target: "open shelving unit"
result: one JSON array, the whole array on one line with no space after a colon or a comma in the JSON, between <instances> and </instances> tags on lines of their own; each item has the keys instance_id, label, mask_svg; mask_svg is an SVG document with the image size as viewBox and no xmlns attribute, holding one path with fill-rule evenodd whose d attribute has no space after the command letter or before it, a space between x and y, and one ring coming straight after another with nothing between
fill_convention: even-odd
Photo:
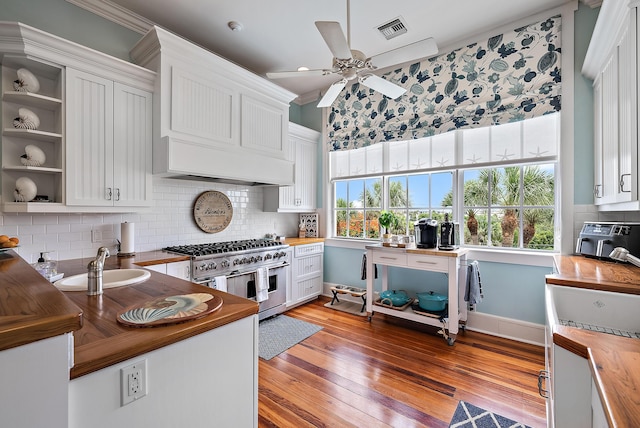
<instances>
[{"instance_id":1,"label":"open shelving unit","mask_svg":"<svg viewBox=\"0 0 640 428\"><path fill-rule=\"evenodd\" d=\"M2 160L1 179L2 187L1 200L3 212L55 212L64 210L65 177L64 172L64 106L63 93L64 71L63 67L43 62L24 56L5 55L2 59L1 73L2 105ZM14 194L15 182L19 177L28 177L36 183L38 195L46 196L47 201L15 202ZM35 75L41 87L37 93L16 91L12 84L17 78L17 71L21 68L25 68ZM18 129L13 126L13 121L18 115L18 110L24 106L35 113L41 121L37 130ZM30 144L38 147L46 154L46 162L41 166L24 166L19 159L25 152L25 147Z\"/></svg>"}]
</instances>

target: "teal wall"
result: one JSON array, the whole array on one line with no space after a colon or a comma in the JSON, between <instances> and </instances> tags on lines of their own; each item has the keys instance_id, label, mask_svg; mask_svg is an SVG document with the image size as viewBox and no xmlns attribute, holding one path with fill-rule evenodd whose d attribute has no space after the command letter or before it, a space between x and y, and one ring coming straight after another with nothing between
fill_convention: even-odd
<instances>
[{"instance_id":1,"label":"teal wall","mask_svg":"<svg viewBox=\"0 0 640 428\"><path fill-rule=\"evenodd\" d=\"M63 38L94 49L124 60L130 61L129 51L141 37L141 35L109 21L63 0L3 0L0 9L0 21L17 21Z\"/></svg>"},{"instance_id":2,"label":"teal wall","mask_svg":"<svg viewBox=\"0 0 640 428\"><path fill-rule=\"evenodd\" d=\"M600 9L593 9L581 3L575 16L576 22L574 60L575 64L574 77L575 92L574 97L575 106L574 127L574 164L575 168L574 179L574 204L593 204L594 168L594 137L593 133L594 125L593 96L592 81L581 74L583 63L594 26Z\"/></svg>"}]
</instances>

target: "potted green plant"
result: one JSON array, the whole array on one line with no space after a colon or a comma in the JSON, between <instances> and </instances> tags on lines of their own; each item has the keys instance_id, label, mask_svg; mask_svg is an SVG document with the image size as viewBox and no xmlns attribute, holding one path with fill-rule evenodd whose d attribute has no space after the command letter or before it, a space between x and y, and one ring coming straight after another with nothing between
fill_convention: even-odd
<instances>
[{"instance_id":1,"label":"potted green plant","mask_svg":"<svg viewBox=\"0 0 640 428\"><path fill-rule=\"evenodd\" d=\"M383 245L386 243L387 245L390 241L390 229L391 225L395 222L395 218L394 214L388 211L382 211L378 219L379 224L383 227L383 233L382 237Z\"/></svg>"}]
</instances>

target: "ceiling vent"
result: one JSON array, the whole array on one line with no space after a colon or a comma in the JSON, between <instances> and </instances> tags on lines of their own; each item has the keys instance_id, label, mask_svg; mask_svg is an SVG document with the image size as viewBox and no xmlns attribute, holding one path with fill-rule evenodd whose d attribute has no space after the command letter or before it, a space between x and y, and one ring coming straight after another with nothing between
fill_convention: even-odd
<instances>
[{"instance_id":1,"label":"ceiling vent","mask_svg":"<svg viewBox=\"0 0 640 428\"><path fill-rule=\"evenodd\" d=\"M406 26L401 17L398 17L389 22L376 27L387 40L391 39L407 32Z\"/></svg>"}]
</instances>

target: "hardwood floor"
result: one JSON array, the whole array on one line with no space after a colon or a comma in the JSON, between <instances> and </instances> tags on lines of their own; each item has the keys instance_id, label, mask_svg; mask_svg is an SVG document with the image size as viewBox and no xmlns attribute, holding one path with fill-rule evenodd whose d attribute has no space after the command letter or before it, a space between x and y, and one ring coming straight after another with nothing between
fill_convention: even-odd
<instances>
[{"instance_id":1,"label":"hardwood floor","mask_svg":"<svg viewBox=\"0 0 640 428\"><path fill-rule=\"evenodd\" d=\"M394 318L376 314L370 323L367 318L336 311L323 306L329 299L321 299L287 311L286 315L322 326L322 330L269 361L259 359L259 427L447 427L460 399L534 427L546 427L544 399L537 394L537 372L544 368L544 348L469 331L458 335L455 346L448 346L442 337L435 334L436 328L402 324Z\"/></svg>"}]
</instances>

